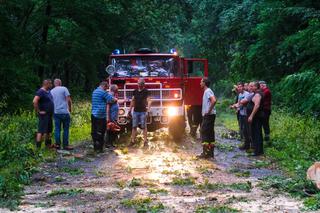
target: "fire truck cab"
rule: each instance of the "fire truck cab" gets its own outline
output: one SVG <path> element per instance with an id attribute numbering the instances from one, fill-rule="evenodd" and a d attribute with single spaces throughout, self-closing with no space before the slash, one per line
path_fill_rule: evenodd
<path id="1" fill-rule="evenodd" d="M 208 59 L 186 58 L 180 57 L 174 49 L 167 53 L 155 53 L 143 47 L 134 53 L 126 54 L 121 54 L 119 50 L 115 50 L 108 58 L 108 66 L 105 68 L 109 75 L 109 83 L 118 85 L 119 99 L 123 99 L 127 101 L 119 105 L 119 115 L 118 122 L 122 127 L 122 129 L 131 129 L 131 120 L 127 117 L 130 104 L 134 90 L 138 87 L 137 82 L 139 78 L 145 78 L 145 86 L 148 90 L 152 101 L 150 113 L 147 119 L 148 131 L 154 131 L 163 127 L 168 127 L 170 135 L 175 139 L 182 138 L 186 125 L 186 118 L 188 120 L 191 132 L 196 130 L 201 121 L 201 112 L 202 96 L 203 92 L 200 87 L 200 82 L 202 78 L 208 76 Z"/>

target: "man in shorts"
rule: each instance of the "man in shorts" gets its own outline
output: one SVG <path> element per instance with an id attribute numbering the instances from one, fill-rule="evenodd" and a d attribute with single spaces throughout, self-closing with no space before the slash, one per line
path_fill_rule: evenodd
<path id="1" fill-rule="evenodd" d="M 133 108 L 132 119 L 132 130 L 131 141 L 130 146 L 134 145 L 137 132 L 137 128 L 143 129 L 143 133 L 144 145 L 145 147 L 148 146 L 147 135 L 147 127 L 146 123 L 147 115 L 148 114 L 150 110 L 151 102 L 149 96 L 149 92 L 145 87 L 145 80 L 141 77 L 138 81 L 138 87 L 139 88 L 134 91 L 132 99 L 129 110 L 129 116 L 131 116 L 131 112 Z"/>
<path id="2" fill-rule="evenodd" d="M 36 147 L 40 149 L 41 148 L 42 138 L 45 138 L 45 143 L 46 147 L 50 147 L 51 145 L 51 134 L 53 129 L 52 118 L 54 110 L 54 105 L 52 96 L 50 92 L 50 90 L 52 87 L 52 83 L 50 79 L 45 79 L 42 84 L 42 87 L 37 91 L 33 100 L 33 105 L 38 117 L 38 128 L 36 138 Z"/>

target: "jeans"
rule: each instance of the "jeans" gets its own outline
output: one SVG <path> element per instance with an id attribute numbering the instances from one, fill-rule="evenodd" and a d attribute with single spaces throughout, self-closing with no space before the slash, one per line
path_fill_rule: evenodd
<path id="1" fill-rule="evenodd" d="M 60 146 L 61 142 L 61 123 L 63 126 L 63 147 L 67 147 L 69 144 L 69 135 L 70 119 L 70 115 L 68 114 L 54 114 L 55 128 L 55 132 L 54 130 L 55 136 L 55 140 L 56 144 Z"/>
<path id="2" fill-rule="evenodd" d="M 134 110 L 132 117 L 132 127 L 135 128 L 139 126 L 141 129 L 145 129 L 146 127 L 146 114 L 148 113 L 144 112 L 135 112 Z"/>

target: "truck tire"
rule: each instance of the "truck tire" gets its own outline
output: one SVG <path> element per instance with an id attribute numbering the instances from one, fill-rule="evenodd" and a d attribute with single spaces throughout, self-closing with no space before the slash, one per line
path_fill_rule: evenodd
<path id="1" fill-rule="evenodd" d="M 175 141 L 180 142 L 184 135 L 185 131 L 186 123 L 185 125 L 185 120 L 184 116 L 180 116 L 178 117 L 174 117 L 170 119 L 168 127 L 169 134 L 173 139 Z"/>

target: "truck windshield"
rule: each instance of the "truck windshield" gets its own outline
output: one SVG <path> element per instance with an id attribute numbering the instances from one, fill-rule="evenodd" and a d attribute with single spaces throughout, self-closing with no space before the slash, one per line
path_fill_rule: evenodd
<path id="1" fill-rule="evenodd" d="M 116 69 L 114 76 L 117 77 L 130 77 L 134 76 L 147 77 L 168 77 L 177 75 L 177 64 L 173 57 L 152 57 L 115 57 L 111 59 L 112 64 Z"/>

